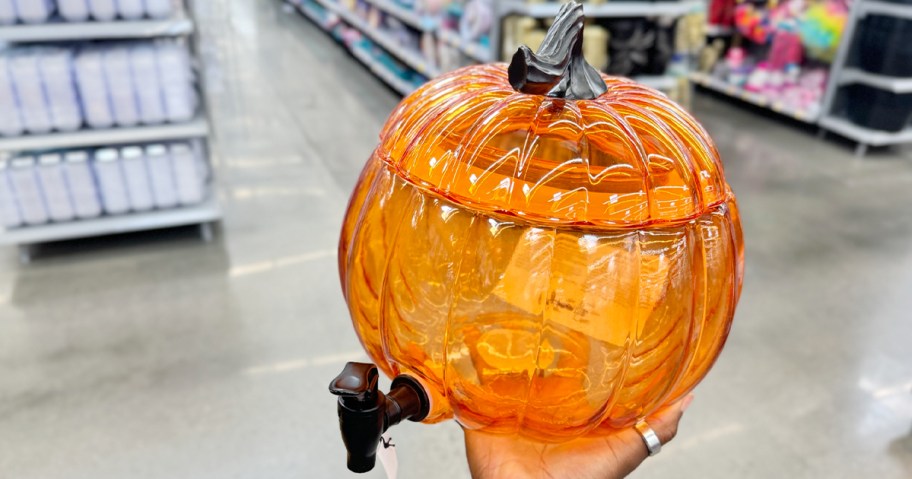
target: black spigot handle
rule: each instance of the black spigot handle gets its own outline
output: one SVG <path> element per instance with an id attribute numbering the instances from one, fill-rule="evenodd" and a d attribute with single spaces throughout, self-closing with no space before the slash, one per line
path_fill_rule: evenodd
<path id="1" fill-rule="evenodd" d="M 344 443 L 348 452 L 347 466 L 351 471 L 361 473 L 372 470 L 376 461 L 376 453 L 380 438 L 386 428 L 384 423 L 385 415 L 382 407 L 386 402 L 385 396 L 378 391 L 378 369 L 374 364 L 348 362 L 342 371 L 331 383 L 329 388 L 331 393 L 339 397 L 338 404 L 339 423 Z"/>
<path id="2" fill-rule="evenodd" d="M 361 403 L 368 409 L 372 408 L 378 395 L 378 384 L 379 376 L 378 369 L 375 365 L 367 363 L 348 362 L 341 373 L 331 382 L 329 389 L 332 394 L 336 395 L 350 407 L 356 407 L 356 403 Z"/>
<path id="3" fill-rule="evenodd" d="M 421 421 L 428 415 L 430 408 L 429 398 L 419 381 L 409 376 L 401 375 L 394 379 L 388 396 L 378 390 L 379 369 L 373 364 L 349 362 L 329 386 L 330 392 L 338 397 L 338 412 L 340 428 L 348 454 L 347 466 L 352 472 L 368 472 L 375 466 L 377 449 L 382 435 L 388 428 L 404 420 Z"/>

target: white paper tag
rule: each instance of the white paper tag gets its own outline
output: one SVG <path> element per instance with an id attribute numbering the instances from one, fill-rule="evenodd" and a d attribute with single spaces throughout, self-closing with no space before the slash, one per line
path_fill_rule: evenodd
<path id="1" fill-rule="evenodd" d="M 392 441 L 392 439 L 388 434 L 384 434 L 381 438 L 381 443 L 378 448 L 377 454 L 384 469 L 388 479 L 397 479 L 398 471 L 398 459 L 395 446 Z"/>

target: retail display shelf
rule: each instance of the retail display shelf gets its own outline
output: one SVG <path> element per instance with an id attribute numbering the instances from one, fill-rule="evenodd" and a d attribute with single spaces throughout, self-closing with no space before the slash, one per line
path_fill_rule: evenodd
<path id="1" fill-rule="evenodd" d="M 416 29 L 427 32 L 435 30 L 439 23 L 436 19 L 429 17 L 424 17 L 410 9 L 399 5 L 389 0 L 365 0 L 370 4 L 391 15 L 397 18 L 404 23 Z"/>
<path id="2" fill-rule="evenodd" d="M 856 125 L 845 119 L 832 116 L 827 116 L 820 119 L 820 125 L 828 130 L 865 145 L 882 146 L 912 142 L 912 127 L 906 129 L 898 132 L 889 132 L 871 129 Z"/>
<path id="3" fill-rule="evenodd" d="M 912 78 L 904 78 L 892 77 L 870 73 L 854 68 L 848 68 L 843 70 L 839 77 L 839 84 L 859 83 L 864 84 L 899 94 L 912 93 Z"/>
<path id="4" fill-rule="evenodd" d="M 25 245 L 37 243 L 87 237 L 197 224 L 206 224 L 219 220 L 222 215 L 217 201 L 212 198 L 200 204 L 170 209 L 156 210 L 119 215 L 105 216 L 97 218 L 23 227 L 9 230 L 0 230 L 0 244 L 16 244 Z"/>
<path id="5" fill-rule="evenodd" d="M 431 65 L 417 52 L 411 51 L 400 45 L 383 32 L 371 26 L 349 9 L 332 0 L 315 0 L 323 7 L 337 14 L 347 23 L 353 26 L 391 54 L 397 57 L 420 74 L 430 77 L 438 76 L 439 72 L 435 66 Z"/>
<path id="6" fill-rule="evenodd" d="M 362 48 L 354 46 L 351 50 L 353 55 L 380 78 L 396 91 L 404 96 L 409 94 L 415 90 L 415 87 L 403 80 L 393 73 Z"/>
<path id="7" fill-rule="evenodd" d="M 460 37 L 458 33 L 448 30 L 441 30 L 437 31 L 438 38 L 451 46 L 457 48 L 465 54 L 477 61 L 484 63 L 490 62 L 492 58 L 491 49 L 476 42 L 469 42 Z"/>
<path id="8" fill-rule="evenodd" d="M 177 19 L 124 21 L 98 22 L 82 22 L 74 23 L 62 22 L 35 24 L 0 25 L 0 41 L 9 42 L 53 42 L 70 40 L 148 38 L 190 35 L 194 30 L 193 21 L 187 18 Z"/>
<path id="9" fill-rule="evenodd" d="M 95 146 L 187 139 L 207 137 L 209 130 L 207 119 L 201 117 L 185 123 L 103 129 L 87 129 L 71 132 L 59 132 L 44 134 L 0 138 L 0 151 L 19 151 L 45 149 L 90 147 Z"/>
<path id="10" fill-rule="evenodd" d="M 899 18 L 912 19 L 912 5 L 908 4 L 896 3 L 884 1 L 866 0 L 861 0 L 859 16 L 864 16 L 870 14 L 877 14 L 893 16 Z"/>
<path id="11" fill-rule="evenodd" d="M 701 86 L 761 107 L 767 108 L 775 112 L 789 116 L 797 120 L 813 124 L 816 123 L 819 116 L 819 111 L 815 110 L 799 110 L 787 107 L 780 102 L 762 95 L 750 92 L 705 73 L 694 72 L 689 75 L 690 80 Z"/>
<path id="12" fill-rule="evenodd" d="M 312 8 L 308 6 L 303 3 L 295 3 L 294 6 L 301 13 L 315 23 L 322 29 L 328 31 L 328 27 L 326 19 L 323 18 L 321 14 L 317 12 Z"/>
<path id="13" fill-rule="evenodd" d="M 689 13 L 705 11 L 706 5 L 703 1 L 684 0 L 684 1 L 650 2 L 614 1 L 596 5 L 585 5 L 585 15 L 589 18 L 629 17 L 674 16 L 681 16 Z M 560 3 L 546 3 L 532 4 L 522 1 L 501 1 L 500 11 L 504 14 L 522 15 L 537 18 L 550 18 L 556 16 L 561 7 Z"/>

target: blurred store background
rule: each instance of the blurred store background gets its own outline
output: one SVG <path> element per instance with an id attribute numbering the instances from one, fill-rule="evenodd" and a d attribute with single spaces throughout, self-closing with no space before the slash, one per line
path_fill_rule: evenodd
<path id="1" fill-rule="evenodd" d="M 393 107 L 426 81 L 462 66 L 508 59 L 520 44 L 538 46 L 560 2 L 491 0 L 0 0 L 0 478 L 347 477 L 333 398 L 325 387 L 347 360 L 365 359 L 337 284 L 336 246 L 348 196 Z M 912 166 L 912 2 L 904 0 L 621 0 L 586 2 L 585 56 L 607 74 L 627 76 L 661 91 L 690 110 L 715 139 L 742 210 L 747 260 L 745 286 L 728 344 L 714 369 L 698 389 L 676 440 L 632 476 L 645 478 L 912 477 Z M 395 435 L 402 478 L 468 478 L 461 430 L 453 423 L 401 426 Z"/>

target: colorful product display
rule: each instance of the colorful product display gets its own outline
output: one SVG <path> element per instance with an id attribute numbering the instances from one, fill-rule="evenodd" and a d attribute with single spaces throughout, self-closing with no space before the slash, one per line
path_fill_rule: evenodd
<path id="1" fill-rule="evenodd" d="M 293 0 L 302 12 L 347 45 L 358 59 L 393 88 L 407 95 L 430 78 L 472 64 L 506 58 L 521 44 L 537 46 L 545 36 L 547 21 L 507 13 L 495 0 Z M 615 75 L 646 78 L 641 80 L 663 89 L 666 94 L 685 102 L 689 99 L 686 81 L 682 82 L 690 68 L 690 58 L 696 53 L 687 43 L 678 41 L 695 29 L 676 27 L 683 15 L 673 11 L 667 16 L 651 15 L 647 18 L 592 18 L 586 30 L 586 59 L 601 71 Z M 492 48 L 492 38 L 499 38 L 499 48 Z M 584 4 L 603 4 L 593 0 Z M 652 8 L 644 2 L 644 10 Z M 557 7 L 559 2 L 547 2 Z"/>
<path id="2" fill-rule="evenodd" d="M 579 5 L 568 4 L 554 23 L 538 54 L 521 47 L 510 63 L 467 67 L 433 80 L 403 101 L 385 126 L 379 146 L 367 164 L 351 198 L 340 241 L 339 257 L 342 286 L 356 330 L 371 359 L 394 380 L 391 397 L 402 398 L 417 382 L 429 398 L 425 407 L 403 408 L 413 420 L 435 422 L 455 417 L 463 427 L 499 434 L 518 434 L 553 443 L 627 427 L 691 390 L 708 372 L 726 340 L 743 278 L 742 236 L 736 204 L 712 141 L 693 118 L 661 93 L 627 80 L 602 75 L 580 56 L 583 20 Z M 354 424 L 376 400 L 375 375 L 367 365 L 352 363 L 330 387 L 340 397 L 340 423 L 351 457 L 359 458 L 368 427 Z"/>
<path id="3" fill-rule="evenodd" d="M 156 209 L 164 209 L 197 204 L 205 199 L 210 174 L 199 144 L 173 143 L 115 148 L 103 148 L 92 151 L 83 150 L 50 152 L 34 155 L 21 155 L 0 161 L 0 224 L 7 229 L 53 222 L 61 222 Z"/>
<path id="4" fill-rule="evenodd" d="M 707 46 L 702 69 L 711 71 L 712 76 L 762 98 L 769 103 L 793 112 L 800 112 L 802 118 L 815 118 L 819 115 L 828 80 L 829 62 L 833 60 L 848 18 L 847 0 L 832 0 L 746 1 L 730 8 L 727 0 L 714 1 L 717 15 L 711 17 L 717 27 L 733 27 L 735 35 L 730 47 L 724 54 L 724 60 L 716 62 L 724 45 L 717 41 Z M 733 11 L 731 17 L 722 12 Z"/>
<path id="5" fill-rule="evenodd" d="M 184 122 L 193 118 L 197 108 L 198 100 L 186 45 L 172 41 L 105 44 L 80 48 L 42 47 L 11 49 L 0 54 L 0 135 L 7 136 L 77 130 L 83 127 L 99 128 Z"/>

